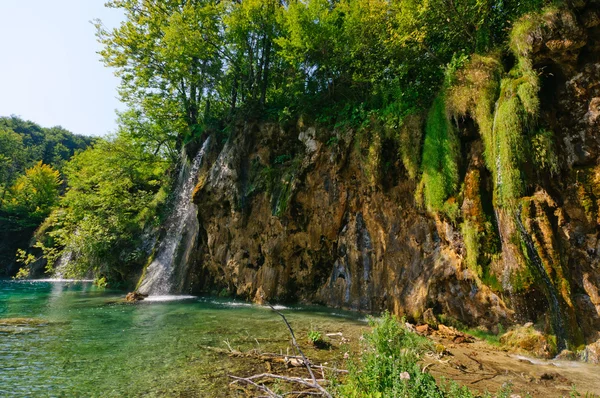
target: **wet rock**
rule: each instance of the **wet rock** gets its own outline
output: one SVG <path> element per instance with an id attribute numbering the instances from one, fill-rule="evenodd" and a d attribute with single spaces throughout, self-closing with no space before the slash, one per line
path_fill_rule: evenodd
<path id="1" fill-rule="evenodd" d="M 577 355 L 572 351 L 568 350 L 563 350 L 557 355 L 555 359 L 562 360 L 575 360 L 577 359 Z"/>
<path id="2" fill-rule="evenodd" d="M 135 302 L 144 300 L 144 299 L 149 296 L 146 294 L 142 294 L 138 292 L 134 291 L 127 294 L 125 299 L 126 299 L 127 302 Z"/>
<path id="3" fill-rule="evenodd" d="M 0 318 L 0 326 L 21 327 L 42 326 L 48 324 L 47 320 L 36 318 Z"/>
<path id="4" fill-rule="evenodd" d="M 579 356 L 582 361 L 595 364 L 600 364 L 600 339 L 598 341 L 592 344 L 588 345 L 580 352 Z"/>

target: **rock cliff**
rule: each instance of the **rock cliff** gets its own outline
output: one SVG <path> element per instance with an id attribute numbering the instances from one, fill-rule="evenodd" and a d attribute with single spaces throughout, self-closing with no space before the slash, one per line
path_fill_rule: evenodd
<path id="1" fill-rule="evenodd" d="M 208 164 L 201 170 L 193 198 L 199 208 L 200 234 L 185 290 L 195 292 L 224 292 L 255 301 L 302 301 L 366 311 L 386 310 L 419 320 L 430 307 L 436 316 L 492 329 L 518 322 L 536 322 L 558 337 L 576 345 L 600 338 L 600 140 L 600 8 L 597 2 L 582 2 L 566 9 L 544 14 L 542 22 L 523 37 L 530 49 L 527 55 L 540 79 L 540 119 L 553 131 L 557 165 L 552 173 L 539 170 L 527 159 L 522 172 L 528 175 L 527 187 L 515 210 L 499 206 L 494 202 L 492 174 L 485 166 L 482 138 L 476 123 L 468 116 L 455 119 L 461 145 L 461 191 L 451 199 L 457 216 L 427 212 L 418 202 L 418 182 L 404 158 L 420 157 L 422 123 L 418 118 L 389 136 L 351 129 L 326 130 L 301 121 L 287 126 L 249 121 L 239 124 L 225 144 L 213 143 Z M 468 238 L 480 242 L 474 261 L 467 262 Z M 408 128 L 409 148 L 399 143 Z M 504 57 L 505 69 L 515 59 Z"/>

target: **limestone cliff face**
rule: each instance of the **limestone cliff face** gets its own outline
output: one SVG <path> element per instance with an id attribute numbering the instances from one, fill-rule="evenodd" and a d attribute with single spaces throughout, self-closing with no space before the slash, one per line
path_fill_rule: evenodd
<path id="1" fill-rule="evenodd" d="M 461 215 L 456 219 L 428 213 L 414 201 L 417 183 L 403 165 L 402 154 L 394 140 L 379 141 L 375 161 L 354 130 L 324 131 L 300 123 L 290 126 L 248 122 L 238 126 L 224 145 L 214 142 L 209 163 L 201 170 L 194 197 L 199 209 L 200 238 L 186 284 L 186 291 L 226 292 L 259 302 L 296 300 L 366 311 L 388 311 L 419 319 L 427 309 L 471 325 L 485 325 L 491 328 L 519 321 L 545 322 L 549 329 L 563 327 L 571 340 L 597 340 L 600 320 L 600 15 L 595 2 L 584 2 L 570 11 L 547 15 L 544 25 L 528 37 L 533 47 L 532 62 L 542 77 L 541 102 L 543 120 L 554 130 L 559 166 L 557 174 L 534 173 L 516 216 L 492 204 L 491 177 L 482 160 L 482 142 L 472 121 L 460 120 L 463 153 L 462 174 L 463 187 L 456 199 Z M 481 249 L 488 252 L 489 272 L 483 277 L 467 265 L 461 218 L 480 212 L 488 212 L 494 243 Z"/>

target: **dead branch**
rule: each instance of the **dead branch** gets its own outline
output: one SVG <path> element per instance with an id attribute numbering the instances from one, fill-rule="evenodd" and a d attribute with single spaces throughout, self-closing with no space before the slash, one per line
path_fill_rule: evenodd
<path id="1" fill-rule="evenodd" d="M 332 398 L 331 394 L 324 388 L 318 383 L 313 371 L 312 372 L 311 364 L 306 357 L 300 347 L 296 340 L 294 332 L 291 326 L 284 315 L 280 312 L 275 309 L 271 304 L 269 304 L 270 308 L 282 318 L 287 326 L 292 338 L 292 342 L 297 351 L 302 358 L 306 368 L 312 380 L 313 387 L 320 391 L 322 395 L 328 398 Z"/>
<path id="2" fill-rule="evenodd" d="M 232 356 L 253 357 L 269 362 L 283 362 L 286 366 L 305 367 L 311 378 L 284 376 L 271 373 L 263 373 L 254 375 L 247 377 L 241 377 L 230 375 L 228 376 L 234 380 L 229 384 L 236 385 L 244 383 L 255 388 L 259 391 L 265 393 L 267 398 L 282 398 L 289 395 L 304 396 L 323 396 L 328 398 L 332 398 L 331 394 L 320 384 L 328 384 L 325 374 L 325 370 L 340 373 L 349 373 L 345 370 L 342 370 L 321 365 L 313 365 L 305 355 L 297 342 L 294 331 L 284 315 L 278 311 L 271 305 L 269 305 L 273 312 L 277 313 L 284 321 L 290 333 L 292 339 L 292 343 L 298 355 L 289 355 L 269 353 L 261 353 L 256 350 L 252 350 L 246 353 L 233 349 L 227 341 L 228 350 L 205 346 L 201 347 L 214 351 Z M 269 380 L 279 380 L 298 385 L 308 389 L 302 391 L 293 391 L 280 395 L 274 392 L 263 384 Z M 313 369 L 317 369 L 321 371 L 322 379 L 317 379 Z"/>

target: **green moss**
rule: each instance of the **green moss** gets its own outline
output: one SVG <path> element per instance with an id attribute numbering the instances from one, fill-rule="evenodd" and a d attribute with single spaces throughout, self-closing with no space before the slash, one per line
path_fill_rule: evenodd
<path id="1" fill-rule="evenodd" d="M 404 166 L 410 179 L 415 180 L 419 171 L 419 162 L 421 154 L 421 148 L 423 117 L 419 114 L 412 114 L 404 118 L 398 135 L 400 156 Z"/>
<path id="2" fill-rule="evenodd" d="M 583 208 L 589 222 L 598 222 L 600 219 L 600 202 L 599 198 L 600 190 L 600 166 L 595 166 L 597 167 L 579 169 L 575 171 L 575 176 L 577 183 L 576 197 L 579 203 Z"/>
<path id="3" fill-rule="evenodd" d="M 542 30 L 545 25 L 545 21 L 554 14 L 562 12 L 558 5 L 561 2 L 557 1 L 539 10 L 540 6 L 533 7 L 532 10 L 537 10 L 539 11 L 527 13 L 514 23 L 509 35 L 509 48 L 516 56 L 522 60 L 527 58 L 533 50 L 534 39 L 542 36 Z"/>
<path id="4" fill-rule="evenodd" d="M 518 56 L 527 56 L 532 51 L 533 37 L 536 33 L 536 30 L 540 29 L 541 25 L 542 25 L 541 14 L 537 13 L 531 13 L 524 16 L 514 23 L 509 36 L 509 46 L 512 52 Z"/>
<path id="5" fill-rule="evenodd" d="M 531 137 L 530 143 L 532 159 L 537 168 L 553 175 L 559 172 L 559 161 L 555 150 L 554 137 L 552 130 L 546 129 L 538 129 Z"/>
<path id="6" fill-rule="evenodd" d="M 372 131 L 371 138 L 368 149 L 368 152 L 365 164 L 366 165 L 365 170 L 371 184 L 371 185 L 375 185 L 380 181 L 381 167 L 382 137 L 380 131 Z"/>
<path id="7" fill-rule="evenodd" d="M 483 274 L 481 265 L 478 262 L 480 254 L 480 234 L 477 226 L 472 220 L 465 220 L 462 225 L 462 231 L 463 239 L 466 251 L 465 262 L 468 268 L 472 271 L 480 278 Z"/>
<path id="8" fill-rule="evenodd" d="M 518 96 L 511 90 L 513 83 L 513 79 L 502 79 L 502 94 L 499 100 L 493 131 L 496 157 L 495 164 L 495 170 L 496 200 L 499 205 L 504 206 L 513 204 L 514 200 L 522 195 L 525 186 L 521 170 L 521 166 L 526 157 L 524 142 L 525 118 L 525 111 L 522 103 Z"/>
<path id="9" fill-rule="evenodd" d="M 427 118 L 421 168 L 422 172 L 423 195 L 426 207 L 429 211 L 435 212 L 443 209 L 445 201 L 457 190 L 459 177 L 458 172 L 458 161 L 460 154 L 460 148 L 459 141 L 446 113 L 444 95 L 440 94 L 435 100 Z"/>
<path id="10" fill-rule="evenodd" d="M 522 72 L 522 76 L 517 81 L 516 93 L 519 98 L 524 109 L 528 117 L 534 120 L 539 115 L 540 101 L 538 95 L 540 87 L 538 75 L 533 70 L 527 69 Z"/>
<path id="11" fill-rule="evenodd" d="M 477 123 L 484 145 L 484 155 L 486 164 L 490 170 L 494 170 L 493 166 L 495 159 L 493 133 L 493 124 L 495 104 L 499 92 L 502 69 L 499 53 L 492 53 L 486 56 L 474 55 L 464 68 L 458 71 L 454 84 L 449 88 L 446 101 L 448 109 L 457 117 L 471 116 Z"/>

